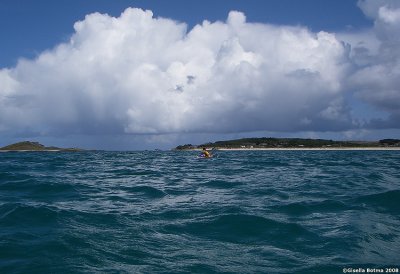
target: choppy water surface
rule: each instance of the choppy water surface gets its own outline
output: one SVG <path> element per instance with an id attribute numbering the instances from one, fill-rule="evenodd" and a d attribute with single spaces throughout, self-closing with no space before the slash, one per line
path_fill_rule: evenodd
<path id="1" fill-rule="evenodd" d="M 215 159 L 198 159 L 195 152 L 95 152 L 73 153 L 0 153 L 0 273 L 7 273 L 342 273 L 343 267 L 378 267 L 399 266 L 400 240 L 400 151 L 239 151 L 235 152 L 219 152 Z"/>

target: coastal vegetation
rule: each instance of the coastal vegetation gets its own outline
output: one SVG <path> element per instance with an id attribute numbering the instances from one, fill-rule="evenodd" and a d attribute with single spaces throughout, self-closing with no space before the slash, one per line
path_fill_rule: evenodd
<path id="1" fill-rule="evenodd" d="M 61 148 L 52 146 L 48 147 L 45 146 L 37 142 L 25 141 L 21 142 L 20 142 L 2 147 L 1 146 L 0 151 L 82 151 L 82 149 L 74 148 Z"/>
<path id="2" fill-rule="evenodd" d="M 339 141 L 320 139 L 287 138 L 270 138 L 264 137 L 262 138 L 246 138 L 222 141 L 211 142 L 198 145 L 186 144 L 177 146 L 175 150 L 183 150 L 198 149 L 204 147 L 222 148 L 226 149 L 249 148 L 337 148 L 378 147 L 400 147 L 400 139 L 385 139 L 378 141 Z"/>

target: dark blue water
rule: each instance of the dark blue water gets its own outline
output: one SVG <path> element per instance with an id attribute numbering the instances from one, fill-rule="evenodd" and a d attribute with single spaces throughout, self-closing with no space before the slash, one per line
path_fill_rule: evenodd
<path id="1" fill-rule="evenodd" d="M 343 267 L 377 267 L 400 266 L 400 151 L 240 151 L 236 152 L 219 152 L 215 159 L 196 159 L 196 152 L 95 152 L 73 153 L 0 153 L 0 273 L 342 273 Z"/>

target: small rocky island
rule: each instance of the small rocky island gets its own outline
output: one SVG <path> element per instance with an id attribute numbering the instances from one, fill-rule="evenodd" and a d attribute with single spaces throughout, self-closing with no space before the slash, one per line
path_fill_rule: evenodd
<path id="1" fill-rule="evenodd" d="M 21 142 L 20 142 L 2 147 L 0 148 L 0 152 L 5 152 L 18 151 L 22 152 L 27 151 L 41 151 L 45 152 L 47 151 L 51 152 L 52 151 L 57 152 L 61 151 L 62 152 L 69 152 L 83 151 L 82 149 L 74 148 L 61 148 L 52 146 L 48 147 L 47 147 L 37 142 L 25 141 Z"/>

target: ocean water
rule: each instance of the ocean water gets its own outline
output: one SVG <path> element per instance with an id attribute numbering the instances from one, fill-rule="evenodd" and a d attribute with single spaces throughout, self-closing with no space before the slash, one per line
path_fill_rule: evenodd
<path id="1" fill-rule="evenodd" d="M 240 151 L 218 152 L 214 159 L 198 159 L 195 152 L 172 152 L 0 153 L 0 273 L 343 273 L 343 269 L 400 268 L 400 151 Z"/>

